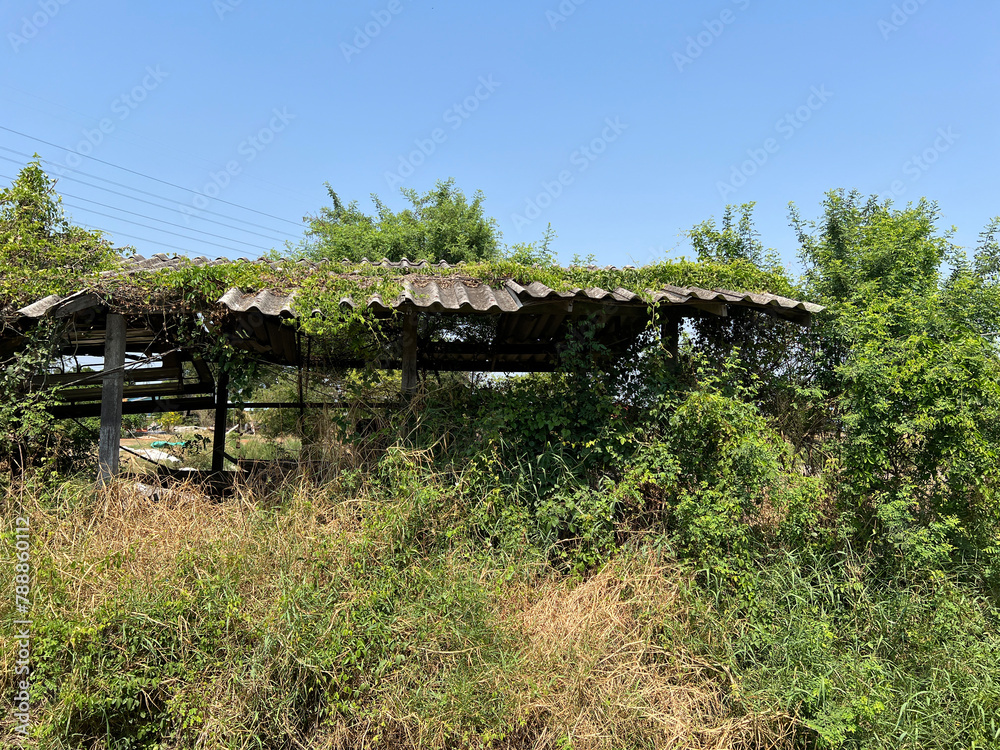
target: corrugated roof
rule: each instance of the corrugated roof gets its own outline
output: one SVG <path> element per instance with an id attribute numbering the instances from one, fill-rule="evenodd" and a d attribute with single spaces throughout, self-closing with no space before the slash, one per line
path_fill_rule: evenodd
<path id="1" fill-rule="evenodd" d="M 342 299 L 341 305 L 363 307 L 381 318 L 404 309 L 476 319 L 455 321 L 462 330 L 456 337 L 439 337 L 431 325 L 418 335 L 417 358 L 420 369 L 432 370 L 530 372 L 556 369 L 574 322 L 594 312 L 602 318 L 597 340 L 611 351 L 623 352 L 647 327 L 649 321 L 648 300 L 684 315 L 726 315 L 732 306 L 762 310 L 796 322 L 806 322 L 821 306 L 776 295 L 666 285 L 658 289 L 598 288 L 555 290 L 536 280 L 526 285 L 510 278 L 487 282 L 463 272 L 463 264 L 399 261 L 361 262 L 357 276 L 364 277 L 364 266 L 403 269 L 395 278 L 403 287 L 398 298 Z M 351 367 L 367 364 L 325 342 L 322 354 L 303 347 L 297 328 L 281 322 L 296 315 L 293 291 L 267 289 L 249 294 L 233 287 L 220 297 L 217 309 L 200 311 L 213 320 L 213 330 L 234 344 L 282 365 L 322 360 L 326 365 Z M 18 311 L 27 320 L 45 317 L 73 318 L 75 325 L 67 345 L 74 353 L 99 354 L 103 349 L 104 311 L 114 300 L 99 292 L 83 291 L 68 295 L 46 297 Z M 175 346 L 167 320 L 174 312 L 152 301 L 145 312 L 154 322 L 137 317 L 129 342 L 138 351 L 164 351 Z M 269 262 L 205 257 L 189 258 L 159 254 L 148 258 L 135 256 L 125 262 L 126 271 L 151 272 L 190 265 L 201 266 Z M 399 347 L 390 342 L 373 358 L 384 367 L 399 366 Z M 315 262 L 297 262 L 306 271 L 320 268 Z M 269 263 L 277 270 L 289 264 Z"/>
<path id="2" fill-rule="evenodd" d="M 493 286 L 460 274 L 462 266 L 409 260 L 372 262 L 364 259 L 360 265 L 406 269 L 413 272 L 400 277 L 405 292 L 396 299 L 387 301 L 375 294 L 362 303 L 366 308 L 382 313 L 411 306 L 423 311 L 489 314 L 527 312 L 545 302 L 578 302 L 602 305 L 646 306 L 643 294 L 659 305 L 691 307 L 717 311 L 729 305 L 762 309 L 789 318 L 802 319 L 822 310 L 822 306 L 767 293 L 750 293 L 666 285 L 658 289 L 630 290 L 622 288 L 608 290 L 597 288 L 557 291 L 537 281 L 524 286 L 511 278 Z M 289 317 L 295 314 L 293 304 L 294 293 L 280 293 L 269 289 L 248 295 L 233 287 L 218 302 L 234 312 L 244 313 L 254 311 L 266 316 Z M 170 256 L 158 254 L 148 258 L 134 256 L 126 261 L 126 271 L 151 272 L 190 265 L 201 266 L 266 262 L 240 259 Z M 49 296 L 18 311 L 21 315 L 31 318 L 56 315 L 69 304 L 78 309 L 83 293 L 66 297 Z M 418 273 L 435 269 L 455 269 L 458 273 L 445 276 Z M 359 302 L 345 297 L 341 303 L 354 308 Z M 316 268 L 316 263 L 299 260 L 300 265 Z"/>

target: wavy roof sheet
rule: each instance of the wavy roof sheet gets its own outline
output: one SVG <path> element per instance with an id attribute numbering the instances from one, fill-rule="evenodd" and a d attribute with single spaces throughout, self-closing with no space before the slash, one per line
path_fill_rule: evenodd
<path id="1" fill-rule="evenodd" d="M 596 311 L 604 318 L 597 338 L 612 351 L 622 352 L 648 327 L 650 299 L 657 305 L 674 309 L 680 315 L 726 315 L 731 307 L 758 309 L 801 324 L 823 307 L 776 295 L 666 285 L 658 289 L 593 288 L 553 289 L 536 280 L 525 285 L 511 278 L 487 283 L 462 273 L 462 266 L 405 260 L 356 263 L 362 267 L 404 269 L 398 277 L 404 291 L 396 298 L 341 299 L 343 306 L 362 307 L 385 318 L 394 311 L 413 310 L 470 318 L 455 322 L 458 334 L 451 338 L 432 335 L 430 326 L 419 337 L 416 357 L 420 369 L 438 370 L 529 372 L 552 370 L 559 364 L 562 349 L 575 320 Z M 307 344 L 305 353 L 295 327 L 282 324 L 282 320 L 295 316 L 294 291 L 264 290 L 248 294 L 231 287 L 218 301 L 216 330 L 236 345 L 282 365 L 313 361 L 314 354 Z M 68 345 L 75 352 L 98 354 L 103 351 L 104 319 L 108 301 L 96 292 L 82 291 L 71 295 L 46 297 L 18 311 L 23 318 L 68 317 L 85 321 Z M 137 351 L 164 351 L 178 345 L 162 337 L 171 313 L 150 302 L 148 314 L 156 319 L 153 325 L 139 317 L 127 334 L 129 345 Z M 138 255 L 126 261 L 126 269 L 138 273 L 185 267 L 267 262 L 218 258 L 169 256 L 160 254 L 147 258 Z M 383 368 L 400 366 L 400 348 L 389 343 L 377 360 Z M 362 366 L 349 355 L 330 351 L 323 362 L 333 366 Z M 318 267 L 314 262 L 299 261 L 307 269 Z"/>
<path id="2" fill-rule="evenodd" d="M 406 269 L 413 272 L 400 278 L 405 290 L 396 300 L 385 300 L 376 294 L 361 302 L 346 297 L 341 303 L 353 307 L 360 304 L 374 311 L 383 313 L 406 307 L 432 312 L 492 314 L 526 312 L 547 302 L 577 302 L 604 305 L 646 306 L 642 294 L 660 305 L 690 307 L 723 314 L 727 305 L 756 308 L 796 320 L 803 320 L 824 308 L 819 305 L 767 293 L 753 293 L 666 285 L 660 289 L 629 290 L 620 287 L 613 290 L 594 288 L 557 291 L 537 281 L 524 286 L 510 279 L 495 287 L 460 274 L 461 265 L 410 260 L 373 262 L 364 259 L 360 265 Z M 294 292 L 285 294 L 267 290 L 248 295 L 233 287 L 218 300 L 231 311 L 244 313 L 254 311 L 266 316 L 290 317 L 295 314 L 293 307 Z M 135 256 L 126 261 L 126 270 L 139 272 L 176 269 L 186 265 L 205 266 L 264 262 L 221 258 L 169 256 L 158 254 L 148 258 Z M 24 316 L 34 318 L 53 314 L 76 296 L 65 297 L 48 297 L 18 311 Z M 435 269 L 457 269 L 459 273 L 446 276 L 418 273 Z M 299 261 L 303 266 L 316 267 L 315 262 Z"/>

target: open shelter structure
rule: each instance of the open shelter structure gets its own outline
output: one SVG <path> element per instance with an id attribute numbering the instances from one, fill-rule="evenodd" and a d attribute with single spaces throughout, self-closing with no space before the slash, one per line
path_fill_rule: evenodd
<path id="1" fill-rule="evenodd" d="M 390 322 L 393 336 L 365 355 L 320 346 L 295 323 L 304 313 L 295 306 L 296 288 L 244 290 L 231 287 L 213 303 L 194 310 L 180 302 L 121 298 L 127 292 L 82 289 L 71 294 L 48 296 L 20 309 L 0 342 L 7 354 L 23 345 L 30 329 L 44 319 L 62 321 L 58 353 L 62 359 L 104 358 L 100 372 L 69 371 L 37 373 L 38 387 L 60 386 L 57 403 L 49 408 L 56 417 L 101 417 L 99 463 L 102 482 L 117 472 L 122 414 L 215 409 L 213 472 L 224 469 L 226 412 L 230 408 L 228 376 L 205 347 L 191 347 L 187 333 L 196 328 L 222 343 L 271 363 L 300 369 L 374 367 L 401 371 L 404 396 L 418 388 L 419 371 L 542 372 L 558 369 L 568 332 L 585 318 L 595 322 L 596 340 L 611 352 L 624 352 L 655 320 L 668 349 L 675 354 L 683 318 L 729 315 L 731 308 L 747 308 L 798 323 L 806 323 L 821 306 L 772 294 L 664 285 L 653 289 L 553 288 L 525 278 L 479 279 L 463 273 L 462 266 L 404 261 L 360 264 L 360 274 L 391 271 L 403 289 L 393 300 L 375 293 L 362 299 L 351 296 L 340 299 L 341 307 L 364 311 L 372 320 Z M 263 262 L 156 255 L 149 258 L 134 256 L 124 262 L 123 274 L 152 274 L 184 268 Z M 322 272 L 321 266 L 303 261 L 305 272 Z M 303 407 L 301 402 L 266 406 Z"/>

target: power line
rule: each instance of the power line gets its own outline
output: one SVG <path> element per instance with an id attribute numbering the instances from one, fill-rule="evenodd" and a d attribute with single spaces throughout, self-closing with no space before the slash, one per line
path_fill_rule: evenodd
<path id="1" fill-rule="evenodd" d="M 64 177 L 64 179 L 135 201 L 168 211 L 176 211 L 175 206 L 167 206 L 107 188 L 73 177 Z M 210 219 L 198 218 L 198 220 L 257 236 L 276 242 L 286 242 L 287 238 L 274 237 L 249 230 L 241 227 Z M 4 175 L 0 175 L 4 179 L 12 180 L 15 179 Z M 3 160 L 14 161 L 4 157 L 0 156 Z M 60 195 L 69 195 L 64 193 Z"/>
<path id="2" fill-rule="evenodd" d="M 63 193 L 65 196 L 95 204 L 110 209 L 127 213 L 180 228 L 188 229 L 188 231 L 196 232 L 221 239 L 247 245 L 258 250 L 267 251 L 271 248 L 265 248 L 232 238 L 217 235 L 192 228 L 187 228 L 175 223 L 122 209 L 102 203 L 78 196 Z M 116 231 L 85 224 L 79 224 L 84 228 L 147 242 L 169 248 L 187 254 L 190 250 L 173 245 L 157 240 L 152 240 L 145 238 Z M 112 216 L 86 208 L 67 203 L 63 205 L 73 208 L 76 208 L 123 221 L 159 231 L 167 231 L 154 227 L 150 227 L 118 217 Z M 195 238 L 191 238 L 177 233 L 167 232 L 195 242 L 204 242 L 239 253 L 240 251 L 220 245 Z M 0 174 L 0 178 L 13 181 L 14 179 L 8 175 Z M 155 206 L 158 204 L 153 204 L 147 201 L 142 201 Z"/>
<path id="3" fill-rule="evenodd" d="M 196 232 L 221 239 L 247 245 L 252 248 L 266 252 L 272 248 L 266 248 L 248 243 L 240 240 L 202 231 L 197 229 L 184 227 L 175 223 L 122 209 L 85 198 L 64 193 L 65 196 L 102 206 L 109 209 L 131 214 L 154 221 L 160 222 L 168 225 L 186 229 L 189 231 Z M 85 224 L 79 224 L 84 228 L 96 230 L 104 233 L 129 237 L 143 241 L 161 245 L 185 253 L 189 252 L 189 250 L 155 240 L 124 234 L 117 231 Z M 63 204 L 69 207 L 76 208 L 130 223 L 138 223 L 136 222 L 131 222 L 124 218 L 116 217 L 101 213 L 85 207 L 76 206 L 68 203 Z M 195 242 L 206 242 L 220 247 L 225 247 L 220 245 L 195 238 L 192 238 L 170 232 L 170 233 Z M 0 178 L 10 180 L 14 180 L 9 175 L 0 174 Z M 160 228 L 146 226 L 157 231 L 167 231 Z M 239 253 L 240 251 L 233 248 L 224 248 Z"/>
<path id="4" fill-rule="evenodd" d="M 171 249 L 177 251 L 183 255 L 187 255 L 191 250 L 165 243 L 160 240 L 153 240 L 146 238 L 120 232 L 114 232 L 114 236 L 127 238 Z M 94 231 L 104 231 L 99 228 L 91 225 L 83 224 L 79 224 L 82 228 Z"/>
<path id="5" fill-rule="evenodd" d="M 70 149 L 0 125 L 0 129 L 31 140 L 78 155 L 91 160 L 171 187 L 205 197 L 202 193 L 149 175 L 102 160 L 92 156 L 83 155 Z M 297 223 L 290 220 L 253 209 L 247 208 L 216 197 L 210 199 L 244 210 L 259 214 L 273 219 L 291 224 L 298 227 Z"/>
<path id="6" fill-rule="evenodd" d="M 169 202 L 169 198 L 105 178 L 97 175 L 93 175 L 73 168 L 56 165 L 61 169 L 66 170 L 121 187 L 128 190 Z M 197 209 L 198 211 L 225 218 L 235 221 L 241 221 L 247 225 L 273 232 L 280 233 L 284 231 L 236 218 L 206 209 Z M 78 178 L 65 176 L 61 178 L 80 183 L 99 190 L 103 190 L 124 197 L 145 202 L 149 202 L 141 199 L 106 188 L 94 185 Z M 31 159 L 35 157 L 0 145 L 0 149 Z M 16 164 L 20 166 L 21 162 L 0 155 L 0 159 Z M 287 240 L 261 235 L 260 236 L 277 241 L 285 241 Z M 237 227 L 225 226 L 254 234 L 259 234 Z M 157 206 L 169 210 L 176 210 L 175 206 Z M 40 159 L 41 162 L 55 165 L 55 162 L 45 159 Z M 200 221 L 212 222 L 213 220 L 196 217 Z M 295 238 L 290 233 L 287 238 Z M 245 209 L 249 211 L 253 209 Z"/>
<path id="7" fill-rule="evenodd" d="M 90 203 L 119 212 L 125 213 L 179 228 L 183 228 L 189 231 L 224 240 L 246 245 L 249 247 L 266 252 L 273 248 L 268 248 L 260 246 L 247 242 L 197 229 L 185 227 L 181 225 L 171 222 L 124 209 L 119 208 L 90 199 L 72 195 L 64 192 L 63 196 Z M 83 208 L 82 210 L 91 210 Z"/>
<path id="8" fill-rule="evenodd" d="M 152 144 L 159 151 L 168 151 L 188 158 L 188 164 L 196 164 L 201 168 L 214 168 L 216 164 L 202 156 L 181 150 L 170 144 L 142 135 L 119 124 L 113 133 L 107 133 L 109 137 L 121 140 L 126 143 L 146 149 Z M 77 126 L 98 120 L 91 114 L 83 113 L 56 101 L 50 100 L 6 83 L 0 83 L 0 88 L 6 88 L 41 102 L 47 103 L 72 114 L 79 118 L 75 120 L 23 102 L 12 102 L 18 105 Z M 310 199 L 306 194 L 283 185 L 246 174 L 244 178 L 298 197 Z M 122 138 L 122 134 L 129 134 L 132 138 Z"/>
<path id="9" fill-rule="evenodd" d="M 162 209 L 172 211 L 175 209 L 170 206 L 165 206 L 120 192 L 101 187 L 73 177 L 66 177 L 65 179 L 132 200 Z M 241 227 L 214 220 L 199 218 L 199 220 L 245 233 L 261 237 L 275 242 L 284 243 L 286 239 L 271 236 L 245 229 Z M 66 193 L 60 193 L 63 195 L 69 195 Z"/>
<path id="10" fill-rule="evenodd" d="M 83 207 L 75 206 L 71 206 L 91 213 L 131 224 L 156 231 L 174 235 L 193 242 L 212 245 L 239 254 L 240 250 L 206 240 L 202 240 L 197 238 L 193 238 L 168 230 L 151 226 L 130 220 L 121 218 Z"/>

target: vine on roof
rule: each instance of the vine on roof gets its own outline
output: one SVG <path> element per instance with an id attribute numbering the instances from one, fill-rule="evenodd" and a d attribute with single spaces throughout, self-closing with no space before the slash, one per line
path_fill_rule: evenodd
<path id="1" fill-rule="evenodd" d="M 280 294 L 294 293 L 292 305 L 302 331 L 316 337 L 356 337 L 376 329 L 367 307 L 374 297 L 388 307 L 403 294 L 405 278 L 455 277 L 498 286 L 510 279 L 524 286 L 537 281 L 559 292 L 577 288 L 626 289 L 646 299 L 667 285 L 795 295 L 794 287 L 780 267 L 739 258 L 666 261 L 635 268 L 559 267 L 549 245 L 555 234 L 549 229 L 540 245 L 517 245 L 501 253 L 495 226 L 484 220 L 479 193 L 471 203 L 448 181 L 424 196 L 408 195 L 415 208 L 397 215 L 382 207 L 379 217 L 365 217 L 354 207 L 341 209 L 310 223 L 312 243 L 285 254 L 274 252 L 258 261 L 204 265 L 185 263 L 155 271 L 137 270 L 98 233 L 74 227 L 64 218 L 54 184 L 35 160 L 24 168 L 13 185 L 0 194 L 0 307 L 9 319 L 19 307 L 47 296 L 87 290 L 101 294 L 113 308 L 126 313 L 146 312 L 152 307 L 204 315 L 223 313 L 218 300 L 234 287 L 246 295 L 268 290 Z M 322 260 L 316 254 L 324 250 L 342 250 L 345 241 L 357 235 L 365 237 L 364 249 L 388 248 L 396 258 L 413 242 L 413 257 L 444 257 L 451 261 L 480 257 L 457 265 L 411 268 L 348 260 Z M 441 254 L 435 244 L 473 243 L 463 251 Z M 452 236 L 443 230 L 454 226 L 476 228 L 476 232 Z"/>

